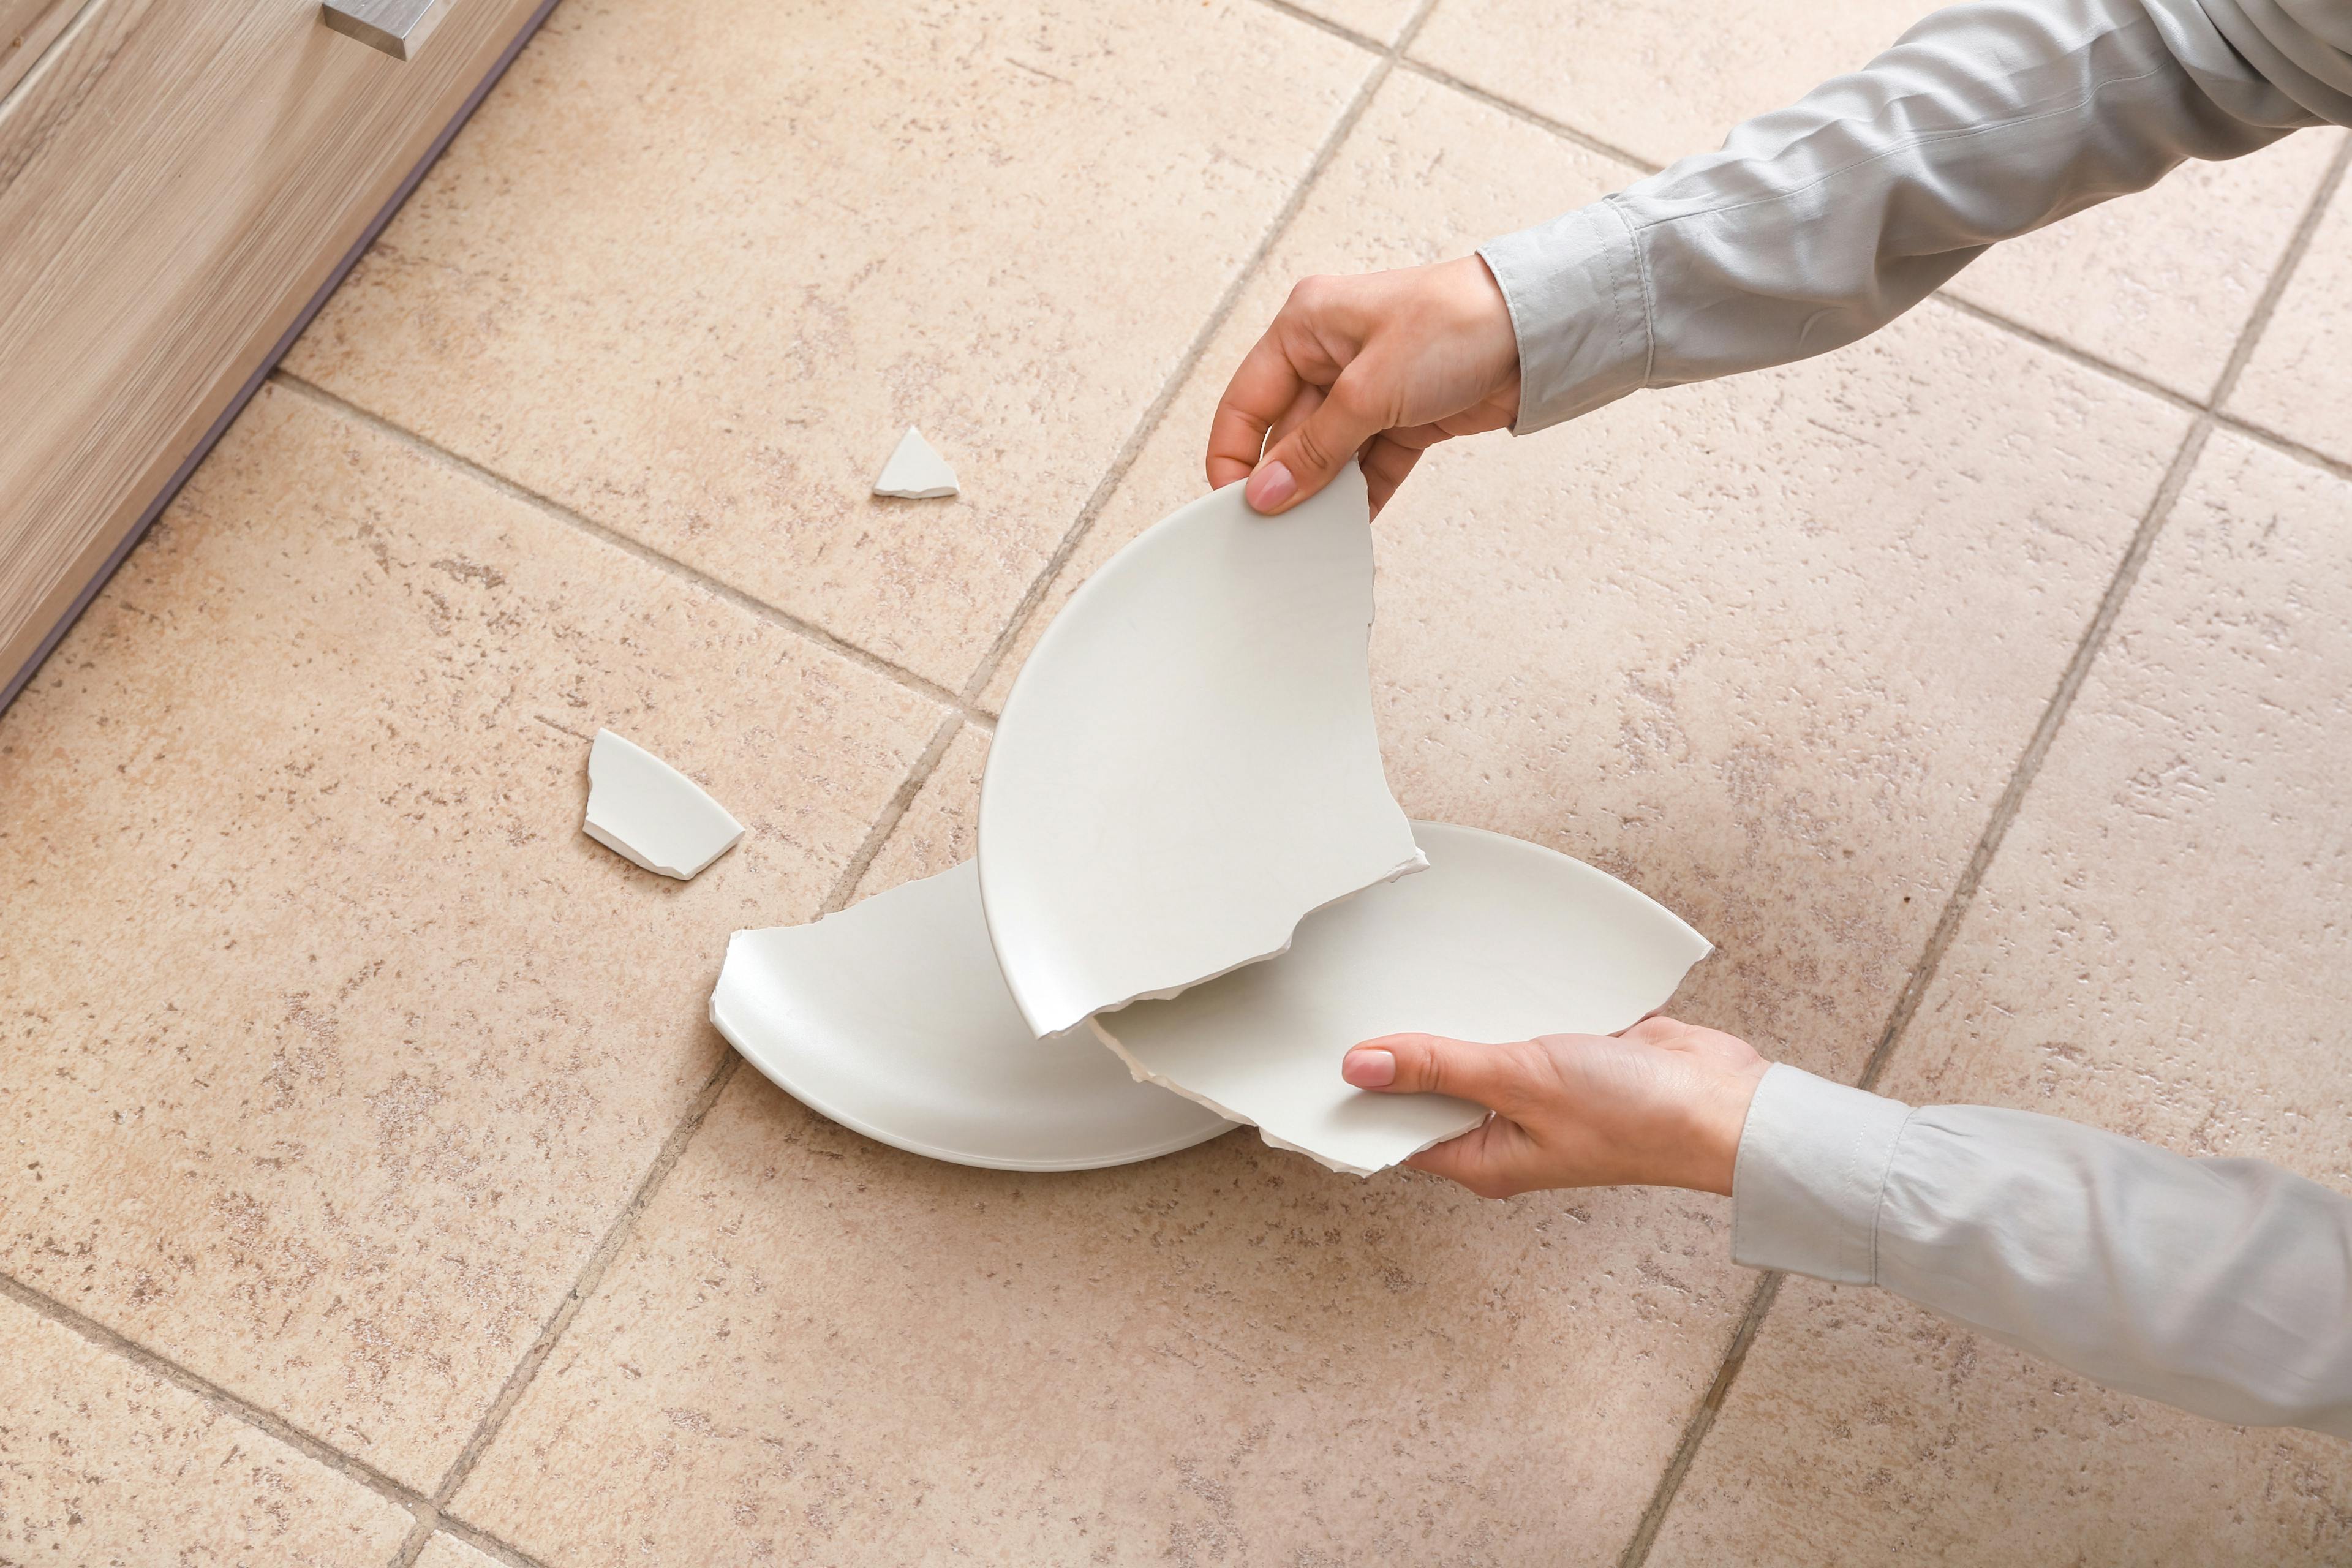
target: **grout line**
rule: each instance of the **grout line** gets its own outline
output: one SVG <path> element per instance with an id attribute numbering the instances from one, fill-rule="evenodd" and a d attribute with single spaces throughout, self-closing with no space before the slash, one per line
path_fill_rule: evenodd
<path id="1" fill-rule="evenodd" d="M 2254 353 L 2352 158 L 2352 140 L 2347 141 L 2318 184 L 2216 380 L 2210 403 L 2201 406 L 2118 564 L 2105 595 L 1990 816 L 1959 880 L 1956 883 L 1922 953 L 1857 1081 L 1857 1086 L 1870 1090 L 1881 1080 L 1997 853 L 2146 563 L 2153 544 L 2221 417 L 2216 410 L 2231 395 Z"/>
<path id="2" fill-rule="evenodd" d="M 403 1539 L 392 1560 L 393 1564 L 412 1564 L 422 1553 L 435 1534 L 438 1522 L 437 1510 L 419 1512 L 410 1531 Z"/>
<path id="3" fill-rule="evenodd" d="M 2217 381 L 2206 406 L 2217 413 L 2227 404 L 2252 355 L 2293 277 L 2307 251 L 2333 198 L 2352 165 L 2352 137 L 2346 138 L 2320 180 Z"/>
<path id="4" fill-rule="evenodd" d="M 1368 35 L 1307 9 L 1290 0 L 1258 0 L 1259 4 L 1269 9 L 1322 31 L 1375 55 L 1384 55 L 1390 52 L 1390 46 Z"/>
<path id="5" fill-rule="evenodd" d="M 1929 987 L 2061 727 L 2178 496 L 2184 488 L 2214 423 L 2209 411 L 2191 424 L 2140 521 L 2093 616 L 1990 813 L 1958 880 L 1955 884 L 1855 1083 L 1865 1090 L 1874 1088 Z M 1768 1270 L 1738 1327 L 1706 1398 L 1693 1415 L 1621 1561 L 1620 1568 L 1642 1567 L 1778 1293 L 1780 1274 Z"/>
<path id="6" fill-rule="evenodd" d="M 544 1568 L 539 1562 L 495 1535 L 445 1514 L 437 1521 L 437 1531 L 456 1539 L 509 1568 Z M 418 1549 L 420 1554 L 424 1547 L 421 1542 Z"/>
<path id="7" fill-rule="evenodd" d="M 496 1539 L 439 1513 L 467 1479 L 499 1433 L 558 1342 L 613 1265 L 642 1215 L 650 1206 L 711 1109 L 739 1068 L 742 1058 L 730 1048 L 665 1141 L 652 1164 L 567 1293 L 516 1367 L 436 1488 L 431 1503 L 438 1527 L 499 1545 Z M 882 847 L 949 748 L 963 719 L 955 711 L 944 716 L 925 748 L 876 819 L 822 906 L 820 916 L 844 908 Z M 390 1568 L 411 1568 L 430 1540 L 431 1530 L 414 1531 Z M 538 1568 L 516 1552 L 512 1559 L 519 1568 Z"/>
<path id="8" fill-rule="evenodd" d="M 943 720 L 894 794 L 877 816 L 858 850 L 853 855 L 821 907 L 820 917 L 845 910 L 880 851 L 947 752 L 962 721 L 951 713 Z"/>
<path id="9" fill-rule="evenodd" d="M 1855 1083 L 1870 1090 L 1881 1080 L 1899 1041 L 1923 1001 L 2040 769 L 2106 640 L 2177 499 L 2187 485 L 2215 423 L 2209 412 L 2191 424 L 2134 532 L 2103 596 L 2027 742 L 1930 933 Z"/>
<path id="10" fill-rule="evenodd" d="M 403 1545 L 414 1542 L 418 1552 L 436 1529 L 459 1536 L 512 1568 L 542 1568 L 537 1562 L 496 1537 L 443 1516 L 433 1500 L 404 1483 L 230 1392 L 210 1379 L 137 1342 L 12 1276 L 0 1273 L 0 1295 L 72 1332 L 101 1351 L 121 1358 L 191 1394 L 216 1414 L 234 1419 L 352 1481 L 411 1514 L 416 1522 Z"/>
<path id="11" fill-rule="evenodd" d="M 222 1387 L 214 1381 L 142 1345 L 73 1308 L 6 1274 L 0 1274 L 0 1295 L 70 1331 L 100 1349 L 110 1352 L 196 1396 L 209 1408 L 247 1425 L 411 1512 L 429 1516 L 435 1511 L 428 1499 L 365 1461 L 354 1458 Z"/>
<path id="12" fill-rule="evenodd" d="M 2217 413 L 2214 420 L 2216 428 L 2265 447 L 2287 458 L 2325 471 L 2340 479 L 2352 480 L 2352 462 L 2330 456 L 2240 416 Z"/>
<path id="13" fill-rule="evenodd" d="M 1767 1270 L 1759 1280 L 1714 1379 L 1686 1427 L 1620 1559 L 1620 1568 L 1643 1568 L 1683 1479 L 1721 1408 L 1785 1277 L 1780 1270 Z"/>
<path id="14" fill-rule="evenodd" d="M 2063 340 L 2052 336 L 1989 308 L 1949 292 L 1948 288 L 1931 294 L 1921 304 L 1933 303 L 1988 325 L 2183 411 L 2199 414 L 2208 413 L 2207 405 L 2191 396 Z"/>
<path id="15" fill-rule="evenodd" d="M 467 1539 L 504 1546 L 497 1539 L 441 1513 L 501 1431 L 547 1359 L 617 1258 L 641 1215 L 649 1208 L 705 1119 L 739 1068 L 742 1058 L 730 1047 L 667 1138 L 629 1200 L 588 1259 L 577 1279 L 504 1384 L 470 1437 L 436 1486 L 430 1503 L 435 1525 Z M 890 799 L 878 814 L 820 910 L 820 916 L 844 909 L 882 847 L 949 748 L 963 719 L 952 711 L 944 716 Z M 421 1519 L 390 1568 L 411 1568 L 433 1534 Z M 538 1568 L 509 1547 L 510 1560 L 519 1568 Z"/>
<path id="16" fill-rule="evenodd" d="M 1550 117 L 1517 101 L 1475 85 L 1442 68 L 1419 60 L 1401 60 L 1403 69 L 1581 148 L 1633 168 L 1646 176 L 1659 172 L 1665 166 Z"/>
<path id="17" fill-rule="evenodd" d="M 2352 141 L 2347 142 L 2320 182 L 2248 317 L 2206 404 L 2188 404 L 2198 412 L 2127 545 L 2095 613 L 1990 813 L 1976 845 L 1855 1083 L 1867 1091 L 1882 1080 L 2021 806 L 2171 512 L 2215 428 L 2236 424 L 2217 413 L 2250 362 L 2337 187 L 2352 166 Z M 1768 1270 L 1705 1398 L 1695 1413 L 1621 1561 L 1621 1568 L 1642 1568 L 1704 1440 L 1727 1395 L 1778 1293 L 1781 1275 Z"/>
<path id="18" fill-rule="evenodd" d="M 618 1256 L 641 1214 L 648 1207 L 740 1064 L 740 1057 L 729 1047 L 667 1138 L 630 1198 L 586 1262 L 577 1279 L 509 1375 L 467 1443 L 436 1487 L 431 1504 L 437 1511 L 445 1509 L 502 1429 L 531 1380 Z M 395 1560 L 393 1568 L 409 1568 L 415 1553 L 405 1552 Z"/>
<path id="19" fill-rule="evenodd" d="M 554 521 L 583 532 L 759 618 L 814 643 L 937 703 L 972 717 L 962 700 L 939 683 L 631 538 L 281 368 L 272 372 L 268 380 L 404 447 L 426 459 L 498 491 Z"/>
<path id="20" fill-rule="evenodd" d="M 1243 263 L 1114 457 L 1066 532 L 1032 581 L 997 637 L 965 684 L 958 702 L 968 717 L 1046 597 L 1047 592 L 1079 548 L 1249 288 L 1435 5 L 1437 0 L 1421 0 L 1392 44 L 1379 49 L 1380 58 L 1343 110 L 1296 187 Z M 1286 15 L 1300 15 L 1281 5 L 1271 6 Z"/>

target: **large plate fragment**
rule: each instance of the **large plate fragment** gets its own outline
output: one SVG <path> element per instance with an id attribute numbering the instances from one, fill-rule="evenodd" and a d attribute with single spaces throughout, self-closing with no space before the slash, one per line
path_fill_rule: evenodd
<path id="1" fill-rule="evenodd" d="M 939 876 L 902 886 L 810 924 L 736 932 L 709 1005 L 713 1024 L 760 1072 L 822 1114 L 869 1137 L 930 1158 L 1007 1170 L 1075 1170 L 1130 1163 L 1187 1147 L 1228 1130 L 1230 1122 L 1200 1104 L 1133 1079 L 1087 1029 L 1039 1041 L 1032 1037 L 1006 992 L 984 931 L 973 866 L 968 862 Z"/>
<path id="2" fill-rule="evenodd" d="M 1424 864 L 1385 781 L 1373 721 L 1368 666 L 1373 563 L 1365 480 L 1352 461 L 1323 492 L 1278 519 L 1253 513 L 1236 483 L 1177 510 L 1118 552 L 1075 594 L 1039 642 L 1007 700 L 986 764 L 979 818 L 979 867 L 989 931 L 1014 1000 L 1035 1034 L 1053 1034 L 1139 997 L 1160 996 L 1281 952 L 1306 914 Z"/>
<path id="3" fill-rule="evenodd" d="M 1369 1037 L 1412 1031 L 1495 1043 L 1553 1033 L 1615 1033 L 1663 1005 L 1711 944 L 1667 909 L 1601 871 L 1544 847 L 1478 829 L 1423 823 L 1413 826 L 1430 869 L 1321 911 L 1302 921 L 1289 952 L 1162 1001 L 1144 1002 L 1092 1021 L 1097 1033 L 1139 1078 L 1170 1088 L 1235 1120 L 1255 1123 L 1267 1143 L 1305 1153 L 1335 1170 L 1364 1176 L 1480 1124 L 1483 1110 L 1447 1096 L 1374 1094 L 1348 1086 L 1339 1073 L 1346 1050 Z"/>

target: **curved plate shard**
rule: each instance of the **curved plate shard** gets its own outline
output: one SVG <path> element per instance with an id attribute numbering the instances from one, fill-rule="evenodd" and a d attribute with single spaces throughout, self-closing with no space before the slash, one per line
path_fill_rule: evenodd
<path id="1" fill-rule="evenodd" d="M 587 836 L 643 868 L 672 879 L 689 880 L 743 837 L 744 827 L 695 783 L 656 756 L 609 730 L 600 730 L 593 742 L 589 763 L 591 787 L 583 830 Z"/>
<path id="2" fill-rule="evenodd" d="M 1074 595 L 1036 647 L 1006 703 L 986 764 L 979 818 L 979 866 L 989 933 L 1013 998 L 1034 1033 L 1050 1035 L 1139 998 L 1160 997 L 1283 952 L 1302 918 L 1365 889 L 1420 869 L 1425 863 L 1385 782 L 1373 720 L 1368 659 L 1372 605 L 1372 554 L 1365 480 L 1353 462 L 1320 494 L 1278 519 L 1251 512 L 1236 483 L 1178 510 L 1118 552 Z"/>
<path id="3" fill-rule="evenodd" d="M 1511 1041 L 1546 1033 L 1614 1033 L 1664 1005 L 1711 944 L 1668 910 L 1604 872 L 1541 847 L 1477 829 L 1423 823 L 1413 828 L 1430 863 L 1426 872 L 1321 911 L 1301 923 L 1289 952 L 1162 1001 L 1140 1003 L 1092 1023 L 1097 1035 L 1136 1074 L 1260 1130 L 1266 1143 L 1305 1153 L 1334 1170 L 1365 1176 L 1479 1124 L 1486 1112 L 1460 1100 L 1433 1095 L 1382 1095 L 1355 1089 L 1340 1079 L 1339 1064 L 1350 1046 L 1386 1034 L 1422 1032 L 1479 1041 Z"/>
<path id="4" fill-rule="evenodd" d="M 973 866 L 968 862 L 937 877 L 904 885 L 810 924 L 735 932 L 709 1005 L 713 1024 L 761 1073 L 821 1114 L 868 1137 L 927 1157 L 982 1167 L 1034 1171 L 1079 1170 L 1131 1163 L 1188 1147 L 1229 1130 L 1228 1121 L 1201 1105 L 1135 1079 L 1085 1031 L 1041 1041 L 1032 1037 L 1003 984 L 982 923 Z"/>

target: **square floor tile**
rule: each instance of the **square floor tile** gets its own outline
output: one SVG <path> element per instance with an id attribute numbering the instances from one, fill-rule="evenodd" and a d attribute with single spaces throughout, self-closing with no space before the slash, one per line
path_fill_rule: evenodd
<path id="1" fill-rule="evenodd" d="M 294 373 L 694 567 L 950 688 L 967 679 L 1311 162 L 1375 58 L 1360 47 L 1252 0 L 1181 5 L 931 0 L 908 10 L 854 5 L 779 6 L 758 0 L 646 5 L 574 0 L 559 10 L 289 357 Z M 959 470 L 961 500 L 916 502 L 872 497 L 871 481 L 908 424 L 919 426 Z"/>
<path id="2" fill-rule="evenodd" d="M 605 1279 L 454 1503 L 457 1514 L 554 1565 L 784 1562 L 1614 1563 L 1744 1303 L 1748 1276 L 1726 1265 L 1722 1204 L 1685 1194 L 1591 1193 L 1488 1205 L 1427 1177 L 1340 1177 L 1238 1131 L 1185 1153 L 1114 1171 L 1044 1176 L 981 1172 L 922 1161 L 834 1128 L 749 1071 L 737 1074 Z"/>
<path id="3" fill-rule="evenodd" d="M 165 1379 L 5 1298 L 0 1301 L 0 1562 L 27 1565 L 262 1564 L 327 1568 L 389 1563 L 414 1522 L 405 1510 L 347 1476 L 329 1468 Z"/>
<path id="4" fill-rule="evenodd" d="M 2352 463 L 2352 178 L 2340 183 L 2305 256 L 2301 259 L 2228 406 L 2231 412 L 2319 451 L 2341 463 Z"/>
<path id="5" fill-rule="evenodd" d="M 2342 950 L 2344 889 L 2352 884 L 2352 795 L 2342 763 L 2352 677 L 2352 484 L 2224 434 L 2205 451 L 1896 1056 L 1885 1090 L 1916 1103 L 1983 1102 L 2074 1117 L 2193 1154 L 2263 1157 L 2352 1193 L 2352 1083 L 2341 1026 L 2352 997 Z M 2343 1442 L 2309 1434 L 2235 1428 L 2102 1389 L 1882 1295 L 1791 1280 L 1776 1304 L 1671 1514 L 1654 1563 L 2341 1563 L 2352 1556 L 2352 1471 Z"/>
<path id="6" fill-rule="evenodd" d="M 1781 371 L 1635 397 L 1527 441 L 1494 435 L 1437 449 L 1378 521 L 1374 683 L 1391 780 L 1411 814 L 1508 831 L 1603 865 L 1673 907 L 1719 944 L 1678 1005 L 1839 1078 L 1858 1071 L 2187 427 L 2187 415 L 1942 306 L 1930 306 L 1864 344 Z M 1386 85 L 1024 634 L 1008 672 L 1076 583 L 1143 527 L 1199 492 L 1207 420 L 1227 374 L 1298 276 L 1413 262 L 1466 247 L 1515 197 L 1601 186 L 1613 167 L 1426 80 L 1401 74 Z"/>
<path id="7" fill-rule="evenodd" d="M 0 1268 L 425 1491 L 434 1485 L 560 1300 L 724 1048 L 704 1015 L 730 931 L 813 916 L 944 715 L 872 672 L 288 390 L 265 389 L 0 724 L 0 1138 L 26 1173 L 0 1188 Z M 589 737 L 606 724 L 694 775 L 749 826 L 746 839 L 689 885 L 639 871 L 581 834 Z"/>
<path id="8" fill-rule="evenodd" d="M 1414 42 L 1412 57 L 1658 165 L 1718 147 L 1738 121 L 1791 103 L 1826 79 L 1863 67 L 1935 6 L 1923 0 L 1885 0 L 1825 8 L 1777 0 L 1694 14 L 1664 0 L 1612 0 L 1565 8 L 1536 0 L 1444 0 Z M 2114 200 L 1994 249 L 1959 275 L 1952 292 L 2194 398 L 2208 395 L 2342 135 L 2333 130 L 2303 132 L 2246 160 L 2185 165 L 2150 191 Z M 1568 207 L 1567 199 L 1528 207 L 1507 227 L 1526 227 Z"/>

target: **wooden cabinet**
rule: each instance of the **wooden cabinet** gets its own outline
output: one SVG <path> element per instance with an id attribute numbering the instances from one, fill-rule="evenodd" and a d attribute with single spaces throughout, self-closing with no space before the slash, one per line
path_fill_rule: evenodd
<path id="1" fill-rule="evenodd" d="M 553 0 L 452 0 L 412 59 L 400 60 L 325 26 L 318 0 L 0 0 L 0 707 L 233 415 Z"/>

